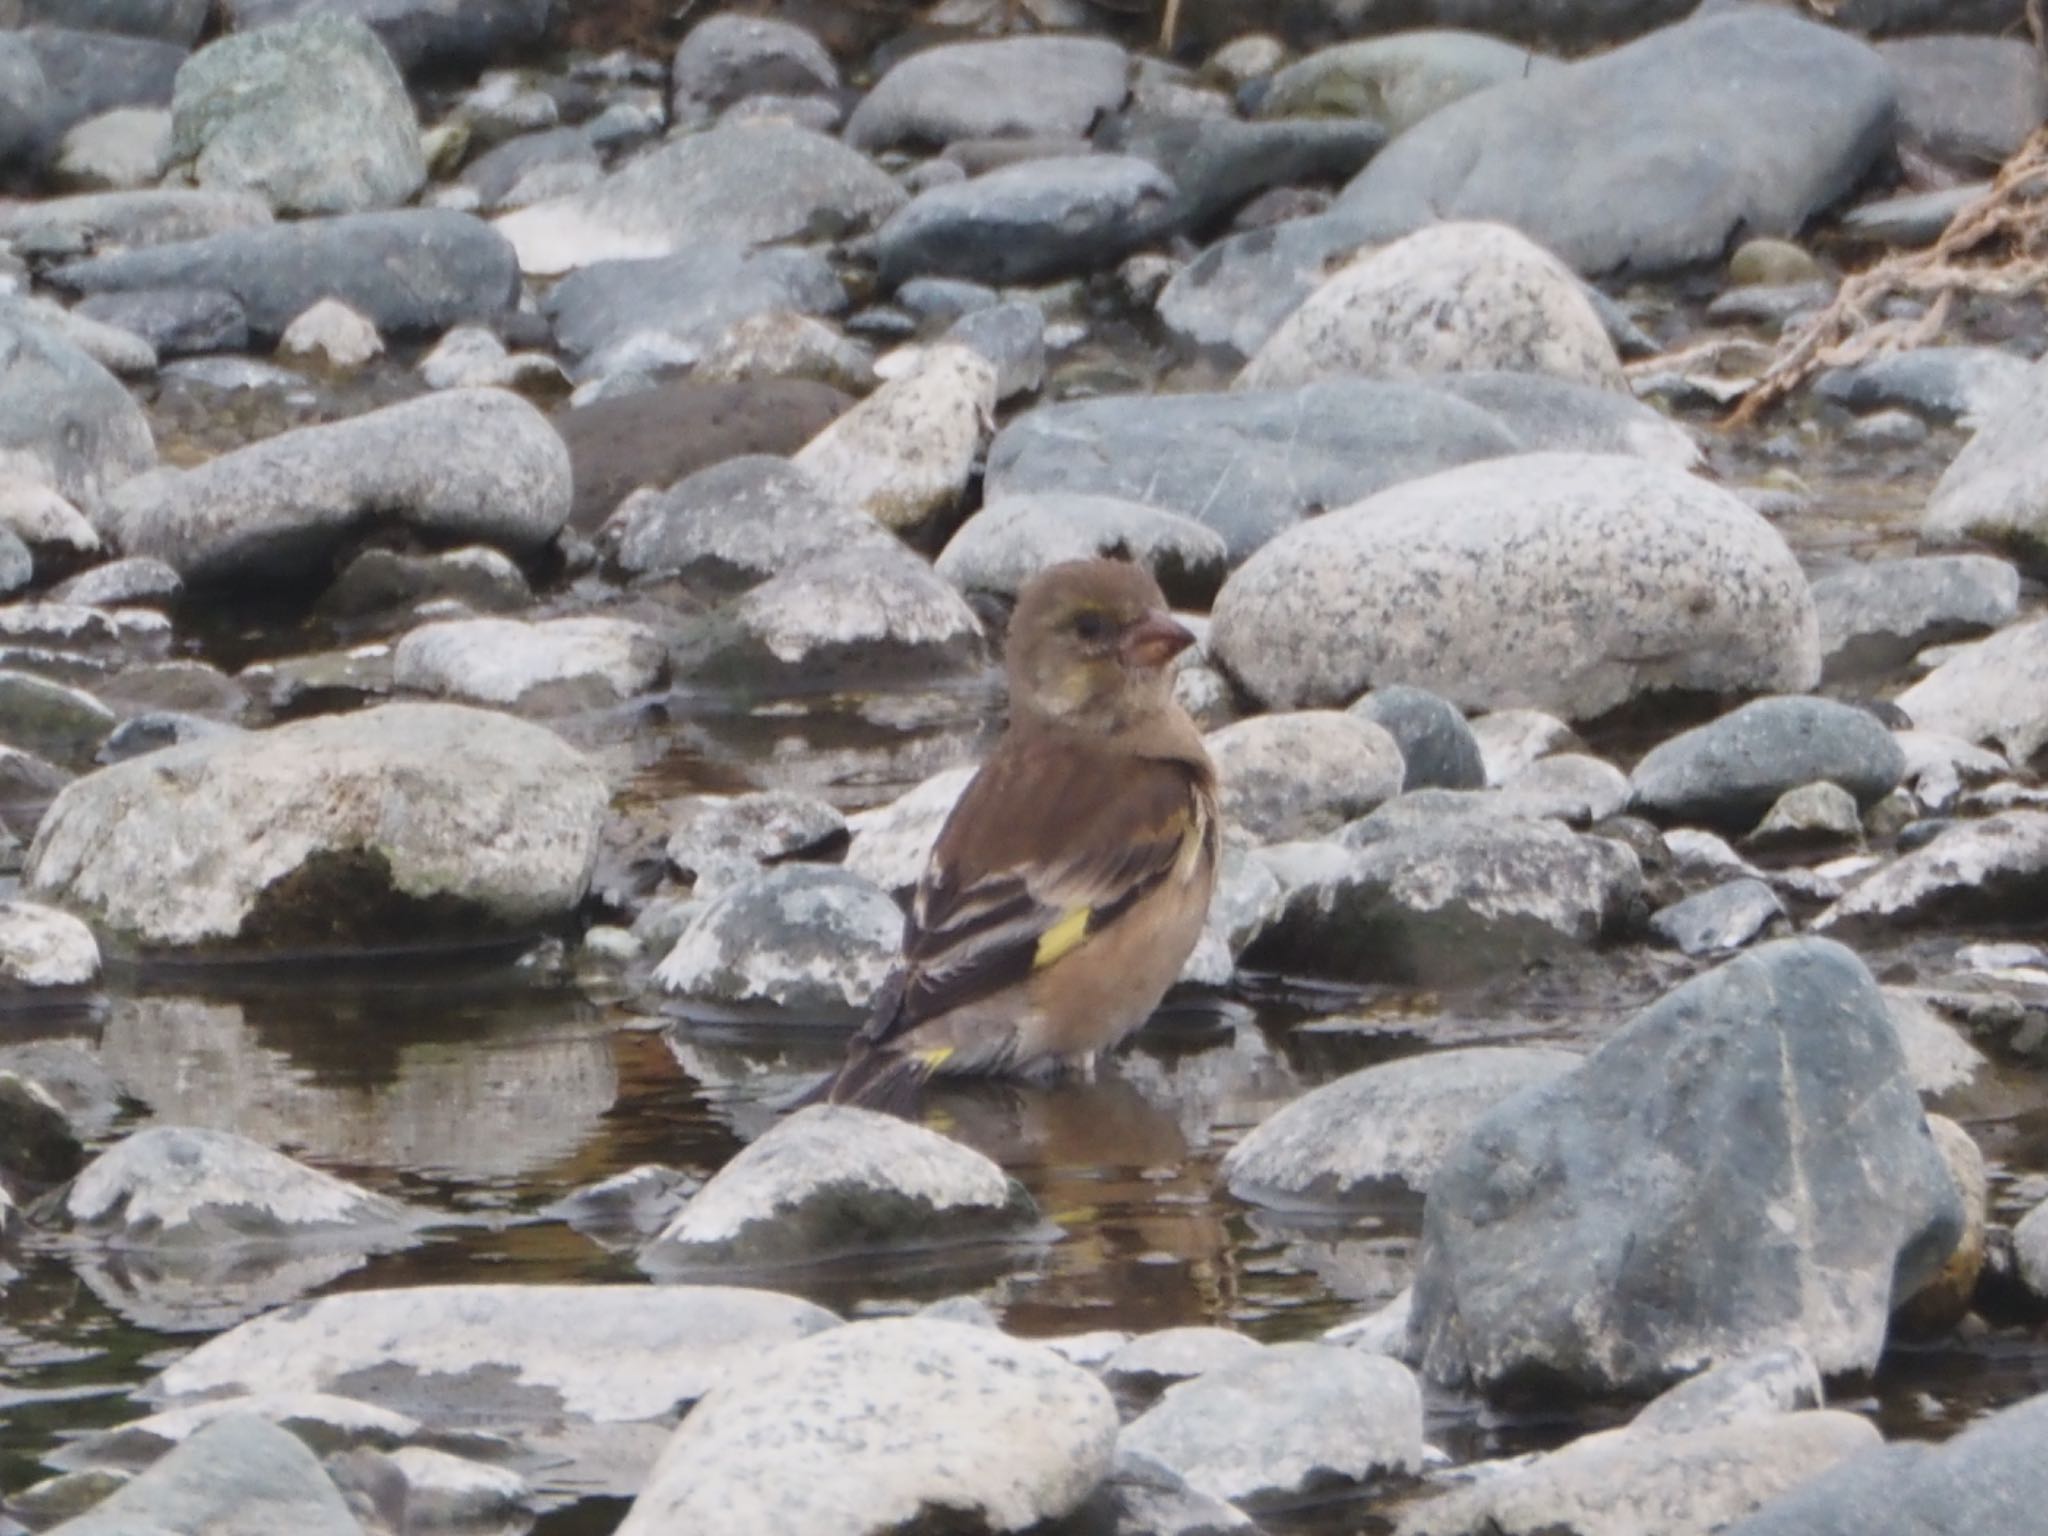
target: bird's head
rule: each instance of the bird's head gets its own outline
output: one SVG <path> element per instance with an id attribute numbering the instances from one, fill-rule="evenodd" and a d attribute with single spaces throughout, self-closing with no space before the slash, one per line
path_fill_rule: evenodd
<path id="1" fill-rule="evenodd" d="M 1011 623 L 1005 657 L 1014 712 L 1030 714 L 1055 723 L 1106 734 L 1137 723 L 1171 702 L 1172 684 L 1168 665 L 1195 637 L 1171 617 L 1156 581 L 1139 566 L 1120 560 L 1098 559 L 1057 564 L 1038 574 L 1022 589 Z"/>

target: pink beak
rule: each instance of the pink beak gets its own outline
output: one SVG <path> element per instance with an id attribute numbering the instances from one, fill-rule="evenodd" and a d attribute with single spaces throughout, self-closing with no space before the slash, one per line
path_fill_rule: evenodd
<path id="1" fill-rule="evenodd" d="M 1120 648 L 1122 657 L 1127 665 L 1147 670 L 1162 667 L 1194 642 L 1195 635 L 1165 612 L 1155 610 L 1123 631 Z"/>

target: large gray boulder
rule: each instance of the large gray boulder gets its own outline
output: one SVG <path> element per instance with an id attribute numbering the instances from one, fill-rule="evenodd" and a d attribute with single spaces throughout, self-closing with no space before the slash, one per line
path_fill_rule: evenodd
<path id="1" fill-rule="evenodd" d="M 11 476 L 49 487 L 90 515 L 118 485 L 156 465 L 156 449 L 149 425 L 139 406 L 115 377 L 74 344 L 37 323 L 25 312 L 0 314 L 0 477 Z"/>
<path id="2" fill-rule="evenodd" d="M 1426 1202 L 1410 1338 L 1431 1377 L 1499 1392 L 1542 1381 L 1594 1392 L 1644 1392 L 1717 1360 L 1781 1343 L 1802 1344 L 1826 1374 L 1874 1369 L 1892 1307 L 1938 1270 L 1962 1231 L 1962 1206 L 1923 1118 L 1883 997 L 1856 955 L 1827 940 L 1774 942 L 1684 985 L 1638 1016 L 1569 1074 L 1511 1099 L 1482 1120 L 1440 1168 Z"/>
<path id="3" fill-rule="evenodd" d="M 1211 654 L 1267 707 L 1342 706 L 1370 688 L 1398 682 L 1428 688 L 1467 709 L 1531 706 L 1574 719 L 1591 718 L 1655 690 L 1793 691 L 1813 686 L 1820 673 L 1817 626 L 1806 578 L 1779 534 L 1733 495 L 1673 468 L 1626 457 L 1550 452 L 1470 464 L 1396 487 L 1280 535 L 1228 577 L 1214 607 Z"/>
<path id="4" fill-rule="evenodd" d="M 1515 225 L 1582 273 L 1664 270 L 1716 259 L 1736 234 L 1790 234 L 1849 191 L 1891 146 L 1895 89 L 1891 69 L 1870 46 L 1781 10 L 1741 6 L 1698 17 L 1602 55 L 1477 93 L 1445 107 L 1390 144 L 1347 188 L 1331 211 L 1361 239 L 1389 239 L 1440 219 L 1488 219 Z"/>
<path id="5" fill-rule="evenodd" d="M 347 716 L 324 716 L 258 732 L 210 735 L 99 771 L 71 783 L 53 802 L 30 850 L 24 877 L 31 889 L 80 911 L 125 942 L 150 950 L 384 941 L 516 934 L 567 914 L 582 899 L 594 861 L 608 792 L 593 766 L 551 732 L 497 713 L 449 705 L 399 704 Z"/>
<path id="6" fill-rule="evenodd" d="M 1906 754 L 1871 712 L 1815 696 L 1757 699 L 1711 722 L 1661 743 L 1639 762 L 1630 778 L 1637 809 L 1660 819 L 1703 823 L 1746 832 L 1785 794 L 1804 785 L 1825 781 L 1847 790 L 1866 808 L 1897 788 L 1906 771 Z"/>
<path id="7" fill-rule="evenodd" d="M 950 1525 L 992 1533 L 1023 1532 L 1077 1510 L 1108 1473 L 1117 1438 L 1117 1416 L 1107 1388 L 1042 1345 L 1009 1338 L 992 1329 L 920 1318 L 861 1321 L 768 1353 L 708 1394 L 671 1438 L 617 1536 L 714 1529 L 724 1536 L 861 1536 L 906 1529 L 940 1511 Z"/>

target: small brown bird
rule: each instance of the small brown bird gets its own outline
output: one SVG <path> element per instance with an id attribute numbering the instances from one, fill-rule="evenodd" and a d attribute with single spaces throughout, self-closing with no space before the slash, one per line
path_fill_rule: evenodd
<path id="1" fill-rule="evenodd" d="M 1086 1067 L 1143 1023 L 1179 974 L 1201 932 L 1216 877 L 1220 831 L 1214 772 L 1196 726 L 1174 699 L 1168 664 L 1194 637 L 1168 614 L 1160 588 L 1141 567 L 1112 559 L 1053 565 L 1026 585 L 1015 610 L 1005 655 L 1012 711 L 1007 731 L 957 803 L 935 844 L 906 919 L 901 958 L 837 1074 L 809 1097 L 904 1112 L 933 1074 L 1036 1074 L 1071 1064 Z"/>

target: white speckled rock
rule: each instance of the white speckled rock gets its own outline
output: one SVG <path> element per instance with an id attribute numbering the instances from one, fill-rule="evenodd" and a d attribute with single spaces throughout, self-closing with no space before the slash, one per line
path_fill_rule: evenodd
<path id="1" fill-rule="evenodd" d="M 843 866 L 896 895 L 912 889 L 921 876 L 938 833 L 978 769 L 971 765 L 939 772 L 891 802 L 847 818 L 852 838 Z"/>
<path id="2" fill-rule="evenodd" d="M 573 909 L 587 888 L 607 801 L 606 785 L 590 763 L 551 732 L 497 713 L 446 705 L 392 705 L 346 716 L 324 716 L 266 730 L 199 739 L 101 770 L 68 784 L 42 820 L 24 872 L 29 889 L 72 906 L 137 945 L 180 947 L 256 942 L 268 927 L 288 936 L 345 932 L 360 919 L 365 939 L 386 922 L 385 938 L 419 937 L 418 904 L 453 904 L 471 933 L 523 928 Z M 316 886 L 330 889 L 294 893 L 302 874 Z M 313 911 L 291 910 L 311 895 Z"/>
<path id="3" fill-rule="evenodd" d="M 1474 1047 L 1431 1052 L 1362 1069 L 1316 1089 L 1287 1105 L 1251 1131 L 1225 1158 L 1221 1174 L 1236 1197 L 1271 1206 L 1319 1206 L 1382 1193 L 1390 1183 L 1425 1192 L 1437 1164 L 1477 1118 L 1513 1092 L 1560 1075 L 1579 1062 L 1574 1053 L 1542 1047 Z"/>
<path id="4" fill-rule="evenodd" d="M 1120 1449 L 1162 1461 L 1202 1492 L 1235 1504 L 1281 1499 L 1323 1489 L 1333 1482 L 1362 1483 L 1380 1473 L 1419 1470 L 1423 1456 L 1421 1394 L 1413 1374 L 1394 1360 L 1323 1344 L 1286 1344 L 1171 1387 L 1159 1403 L 1124 1429 Z"/>
<path id="5" fill-rule="evenodd" d="M 535 702 L 542 693 L 567 701 L 608 702 L 631 697 L 654 685 L 667 658 L 663 644 L 647 626 L 626 619 L 584 616 L 532 622 L 495 618 L 449 620 L 423 625 L 400 638 L 393 651 L 393 681 L 398 687 L 437 696 L 482 703 L 512 705 Z"/>
<path id="6" fill-rule="evenodd" d="M 929 1249 L 973 1241 L 1022 1237 L 1039 1229 L 1039 1216 L 1029 1196 L 990 1159 L 941 1135 L 888 1115 L 851 1107 L 816 1105 L 780 1121 L 719 1171 L 640 1255 L 641 1266 L 661 1275 L 806 1262 L 853 1253 Z"/>
<path id="7" fill-rule="evenodd" d="M 338 1293 L 258 1318 L 204 1344 L 156 1377 L 151 1390 L 158 1399 L 239 1392 L 314 1392 L 344 1389 L 355 1379 L 380 1379 L 380 1405 L 430 1413 L 438 1423 L 471 1408 L 471 1422 L 510 1424 L 568 1416 L 597 1423 L 657 1418 L 699 1398 L 729 1366 L 753 1359 L 761 1350 L 837 1326 L 832 1314 L 799 1299 L 761 1290 L 633 1285 L 460 1285 Z"/>
<path id="8" fill-rule="evenodd" d="M 282 355 L 303 359 L 336 373 L 356 372 L 386 350 L 373 322 L 357 311 L 333 298 L 321 299 L 297 316 L 285 330 L 277 347 Z"/>
<path id="9" fill-rule="evenodd" d="M 1273 538 L 1227 579 L 1215 605 L 1211 651 L 1250 693 L 1270 707 L 1342 706 L 1370 687 L 1399 682 L 1425 687 L 1466 708 L 1535 707 L 1572 719 L 1589 718 L 1658 689 L 1799 691 L 1818 681 L 1820 666 L 1816 617 L 1805 577 L 1777 531 L 1728 492 L 1677 470 L 1631 458 L 1556 452 L 1489 460 L 1409 482 Z"/>
<path id="10" fill-rule="evenodd" d="M 864 1008 L 885 979 L 896 956 L 903 916 L 890 896 L 854 872 L 829 866 L 788 864 L 769 867 L 737 881 L 698 908 L 653 977 L 661 989 L 694 1002 L 719 1006 L 765 1004 L 793 1013 L 838 1017 Z"/>
<path id="11" fill-rule="evenodd" d="M 1282 324 L 1238 375 L 1238 388 L 1285 388 L 1341 374 L 1387 377 L 1496 370 L 1552 374 L 1617 390 L 1626 388 L 1614 347 L 1578 280 L 1556 257 L 1505 224 L 1450 222 L 1431 225 L 1387 246 L 1365 251 L 1324 282 Z"/>
<path id="12" fill-rule="evenodd" d="M 1091 494 L 1051 492 L 1010 496 L 991 503 L 964 523 L 935 561 L 938 572 L 964 590 L 1013 597 L 1036 572 L 1058 562 L 1107 556 L 1131 559 L 1152 573 L 1171 603 L 1204 604 L 1214 595 L 1228 560 L 1222 536 L 1194 520 L 1140 503 Z"/>
<path id="13" fill-rule="evenodd" d="M 847 821 L 833 806 L 814 797 L 780 789 L 729 796 L 696 796 L 682 803 L 664 850 L 672 866 L 695 881 L 696 894 L 703 896 L 757 870 L 764 863 L 814 851 L 846 833 Z"/>
<path id="14" fill-rule="evenodd" d="M 728 1536 L 866 1536 L 901 1529 L 937 1509 L 977 1531 L 1020 1532 L 1069 1514 L 1088 1498 L 1109 1470 L 1117 1435 L 1116 1411 L 1103 1385 L 1046 1348 L 981 1328 L 920 1318 L 857 1322 L 765 1355 L 754 1367 L 711 1392 L 676 1431 L 617 1536 L 702 1531 Z"/>
<path id="15" fill-rule="evenodd" d="M 1102 1365 L 1101 1373 L 1113 1386 L 1151 1390 L 1233 1364 L 1262 1353 L 1266 1346 L 1244 1334 L 1218 1326 L 1188 1326 L 1168 1328 L 1139 1335 L 1113 1353 Z"/>
<path id="16" fill-rule="evenodd" d="M 1933 672 L 1899 696 L 1897 702 L 1920 728 L 1979 742 L 1996 741 L 2015 762 L 2024 762 L 2048 746 L 2048 617 L 2007 628 L 1978 643 L 1955 651 Z"/>
<path id="17" fill-rule="evenodd" d="M 2021 810 L 1958 824 L 1865 879 L 1815 920 L 1814 928 L 1852 933 L 1873 933 L 1974 916 L 1996 922 L 2018 922 L 2039 914 L 2039 889 L 2048 875 L 2048 812 Z"/>
<path id="18" fill-rule="evenodd" d="M 1226 830 L 1265 844 L 1326 835 L 1400 793 L 1405 770 L 1399 747 L 1386 729 L 1363 717 L 1333 710 L 1313 710 L 1253 717 L 1208 735 L 1205 742 L 1217 771 Z"/>
<path id="19" fill-rule="evenodd" d="M 996 367 L 967 347 L 942 345 L 925 352 L 915 370 L 885 384 L 822 431 L 794 456 L 794 463 L 845 504 L 862 510 L 890 529 L 907 533 L 952 506 L 964 489 L 976 459 L 989 441 L 997 398 Z"/>
<path id="20" fill-rule="evenodd" d="M 89 982 L 100 973 L 100 952 L 90 929 L 70 914 L 42 905 L 20 901 L 0 901 L 0 980 L 28 987 L 79 986 Z"/>

